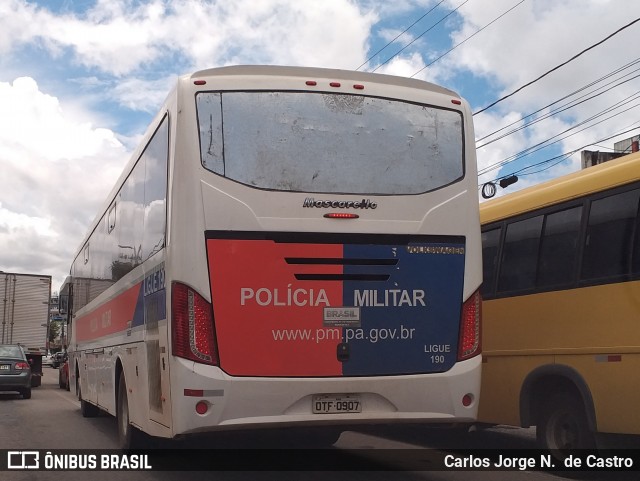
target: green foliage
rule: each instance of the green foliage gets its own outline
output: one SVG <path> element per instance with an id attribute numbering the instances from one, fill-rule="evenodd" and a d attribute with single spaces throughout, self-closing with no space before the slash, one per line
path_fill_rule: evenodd
<path id="1" fill-rule="evenodd" d="M 52 342 L 58 337 L 61 331 L 61 322 L 50 322 L 49 327 L 49 341 Z"/>

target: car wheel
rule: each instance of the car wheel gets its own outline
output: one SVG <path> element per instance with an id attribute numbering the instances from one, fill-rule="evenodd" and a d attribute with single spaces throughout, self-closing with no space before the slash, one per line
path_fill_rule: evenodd
<path id="1" fill-rule="evenodd" d="M 31 388 L 26 388 L 21 391 L 21 392 L 23 399 L 30 399 L 31 397 Z"/>

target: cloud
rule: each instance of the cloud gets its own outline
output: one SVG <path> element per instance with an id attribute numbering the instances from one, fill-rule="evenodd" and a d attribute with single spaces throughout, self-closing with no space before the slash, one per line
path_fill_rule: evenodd
<path id="1" fill-rule="evenodd" d="M 110 143 L 117 147 L 118 142 L 112 132 L 105 129 L 96 129 L 86 123 L 77 123 L 66 118 L 56 98 L 40 92 L 34 79 L 26 77 L 16 79 L 12 84 L 0 83 L 0 95 L 3 99 L 1 109 L 3 114 L 0 120 L 1 135 L 5 138 L 0 151 L 10 149 L 19 156 L 23 147 L 28 146 L 28 150 L 42 161 L 50 161 L 63 158 L 74 159 L 88 154 L 95 155 L 102 149 L 104 143 Z"/>
<path id="2" fill-rule="evenodd" d="M 629 22 L 628 11 L 612 8 L 611 2 L 599 1 L 567 0 L 563 2 L 525 2 L 500 20 L 448 56 L 447 61 L 451 68 L 464 69 L 476 75 L 491 78 L 496 86 L 500 86 L 501 90 L 494 93 L 498 97 L 512 91 L 566 60 Z M 584 79 L 584 83 L 624 63 L 634 56 L 624 47 L 634 37 L 631 30 L 613 38 L 605 44 L 555 72 L 546 79 L 524 90 L 505 103 L 506 107 L 515 106 L 524 109 L 538 108 L 546 98 L 558 98 L 575 88 L 577 80 Z M 470 1 L 461 11 L 463 22 L 458 30 L 452 33 L 453 44 L 460 42 L 513 6 L 512 0 L 498 0 L 489 4 Z M 602 49 L 611 54 L 602 56 Z M 568 18 L 571 22 L 570 29 L 567 25 Z"/>
<path id="3" fill-rule="evenodd" d="M 75 251 L 115 181 L 141 132 L 133 131 L 116 132 L 104 125 L 117 125 L 125 110 L 154 114 L 180 73 L 234 63 L 260 63 L 352 68 L 364 60 L 371 28 L 379 18 L 371 7 L 348 0 L 321 2 L 313 0 L 239 0 L 232 2 L 189 0 L 174 2 L 159 1 L 99 0 L 81 12 L 72 3 L 56 12 L 46 1 L 39 4 L 18 0 L 0 1 L 0 51 L 4 73 L 25 71 L 25 52 L 33 53 L 47 63 L 30 62 L 31 75 L 19 74 L 0 82 L 0 162 L 3 179 L 10 179 L 0 193 L 0 265 L 2 269 L 32 272 L 55 272 L 54 286 L 59 285 L 68 269 Z M 144 129 L 140 115 L 133 120 L 135 129 Z"/>
<path id="4" fill-rule="evenodd" d="M 611 1 L 566 0 L 562 2 L 525 2 L 438 62 L 441 74 L 436 80 L 446 80 L 445 73 L 472 74 L 474 78 L 482 78 L 490 88 L 481 103 L 473 106 L 476 110 L 513 91 L 567 60 L 631 21 L 626 11 L 614 8 Z M 494 177 L 508 174 L 517 169 L 587 145 L 621 130 L 636 120 L 632 110 L 624 113 L 621 108 L 612 113 L 620 114 L 605 122 L 599 122 L 603 117 L 591 121 L 587 120 L 638 89 L 638 81 L 612 89 L 603 88 L 602 95 L 549 118 L 478 151 L 480 169 L 576 126 L 574 130 L 568 132 L 555 144 L 493 173 Z M 637 33 L 637 28 L 625 31 L 483 113 L 474 117 L 477 136 L 482 136 L 555 101 L 596 80 L 637 57 L 628 47 Z M 460 9 L 462 21 L 452 35 L 452 43 L 457 44 L 476 32 L 515 4 L 510 0 L 500 0 L 489 3 L 470 2 Z M 579 154 L 558 167 L 531 177 L 532 183 L 541 181 L 552 171 L 555 175 L 580 168 Z M 606 143 L 613 146 L 613 139 Z M 551 107 L 556 109 L 562 102 Z"/>
<path id="5" fill-rule="evenodd" d="M 419 53 L 415 52 L 407 55 L 402 55 L 395 57 L 386 64 L 378 68 L 377 73 L 408 77 L 412 76 L 416 72 L 424 67 L 424 61 L 422 57 Z M 426 72 L 422 75 L 416 77 L 420 79 L 429 81 L 429 79 L 431 72 Z"/>
<path id="6" fill-rule="evenodd" d="M 5 182 L 0 193 L 0 267 L 39 272 L 67 270 L 73 254 L 151 116 L 158 109 L 178 74 L 233 63 L 287 64 L 352 69 L 364 62 L 377 42 L 380 48 L 393 32 L 400 32 L 434 5 L 436 0 L 328 0 L 236 0 L 229 2 L 205 0 L 160 1 L 98 0 L 91 2 L 67 2 L 55 11 L 56 2 L 9 0 L 0 2 L 0 67 L 5 83 L 0 82 L 0 164 Z M 628 11 L 607 0 L 564 0 L 560 2 L 528 1 L 421 72 L 416 77 L 452 88 L 470 100 L 476 110 L 551 68 L 630 21 Z M 636 30 L 631 29 L 474 119 L 478 136 L 483 136 L 557 99 L 633 59 Z M 410 76 L 513 6 L 514 0 L 498 0 L 491 2 L 469 1 L 452 17 L 378 70 L 382 73 Z M 639 84 L 630 82 L 576 107 L 494 143 L 478 152 L 480 168 L 486 167 L 574 125 L 637 90 Z M 538 154 L 538 161 L 604 137 L 636 121 L 631 111 L 565 139 L 547 155 L 545 149 Z M 401 39 L 413 38 L 449 10 L 460 6 L 459 0 L 449 0 Z M 517 183 L 514 189 L 577 166 L 574 159 Z M 501 175 L 532 160 L 532 156 L 492 174 Z"/>
<path id="7" fill-rule="evenodd" d="M 130 110 L 146 112 L 150 114 L 155 114 L 159 107 L 165 99 L 176 81 L 176 75 L 150 80 L 130 77 L 117 83 L 110 92 L 110 97 L 120 105 Z"/>
<path id="8" fill-rule="evenodd" d="M 125 76 L 168 58 L 174 58 L 182 68 L 197 69 L 232 63 L 258 63 L 321 66 L 352 68 L 361 62 L 366 52 L 369 31 L 378 18 L 372 11 L 364 11 L 356 3 L 346 0 L 323 2 L 312 0 L 238 0 L 231 2 L 205 2 L 194 0 L 175 2 L 161 2 L 135 3 L 123 0 L 100 0 L 86 13 L 57 15 L 43 8 L 37 8 L 16 0 L 12 0 L 0 8 L 0 13 L 6 13 L 4 21 L 0 20 L 0 51 L 9 51 L 20 44 L 37 41 L 54 56 L 70 51 L 79 64 L 118 76 Z"/>
<path id="9" fill-rule="evenodd" d="M 0 265 L 4 271 L 14 269 L 37 273 L 57 272 L 57 281 L 68 270 L 74 252 L 128 157 L 128 152 L 112 131 L 94 126 L 84 120 L 88 114 L 76 115 L 74 110 L 68 113 L 58 99 L 41 91 L 34 79 L 23 77 L 11 83 L 0 83 L 0 164 L 2 168 L 3 187 L 0 191 Z"/>

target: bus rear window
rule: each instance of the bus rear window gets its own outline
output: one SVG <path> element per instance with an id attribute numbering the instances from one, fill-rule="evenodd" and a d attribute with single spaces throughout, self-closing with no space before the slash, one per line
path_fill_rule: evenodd
<path id="1" fill-rule="evenodd" d="M 202 92 L 196 96 L 198 113 L 201 159 L 203 166 L 209 170 L 230 179 L 252 187 L 281 191 L 391 195 L 425 193 L 453 183 L 464 176 L 462 116 L 460 112 L 395 100 L 355 95 L 307 92 Z"/>

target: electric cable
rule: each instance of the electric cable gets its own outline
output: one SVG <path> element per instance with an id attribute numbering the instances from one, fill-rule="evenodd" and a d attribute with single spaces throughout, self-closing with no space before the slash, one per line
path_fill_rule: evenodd
<path id="1" fill-rule="evenodd" d="M 390 41 L 372 55 L 359 66 L 355 70 L 357 71 L 365 65 L 384 50 L 393 43 L 401 36 L 409 30 L 418 23 L 430 13 L 443 3 L 446 0 L 440 0 L 440 1 L 403 31 Z"/>
<path id="2" fill-rule="evenodd" d="M 527 83 L 510 93 L 493 102 L 487 106 L 473 113 L 474 116 L 487 110 L 493 107 L 499 103 L 509 98 L 529 86 L 537 82 L 548 75 L 578 58 L 585 53 L 600 45 L 631 26 L 640 21 L 640 17 L 617 30 L 598 42 L 593 44 L 567 60 L 547 71 L 535 79 Z"/>
<path id="3" fill-rule="evenodd" d="M 497 17 L 489 23 L 472 34 L 454 46 L 450 49 L 422 68 L 409 77 L 412 78 L 421 72 L 425 69 L 431 66 L 438 61 L 464 43 L 491 25 L 506 15 L 521 4 L 527 0 L 521 0 L 515 5 Z"/>
<path id="4" fill-rule="evenodd" d="M 633 65 L 640 62 L 640 58 L 638 58 L 633 61 L 618 68 L 580 88 L 544 106 L 533 112 L 524 116 L 520 119 L 512 122 L 482 137 L 476 139 L 476 143 L 485 139 L 520 122 L 525 119 L 534 115 L 584 90 L 599 83 L 604 80 L 617 74 Z M 628 73 L 624 76 L 630 75 Z"/>
<path id="5" fill-rule="evenodd" d="M 515 171 L 509 174 L 497 177 L 495 179 L 478 184 L 479 189 L 485 184 L 491 182 L 495 182 L 503 178 L 515 175 L 528 175 L 525 171 L 531 168 L 539 166 L 556 161 L 556 160 L 561 159 L 558 163 L 554 164 L 532 173 L 538 173 L 548 169 L 560 162 L 566 158 L 592 145 L 609 140 L 614 138 L 637 130 L 640 126 L 640 121 L 637 121 L 633 127 L 626 130 L 617 132 L 614 134 L 584 145 L 578 148 L 543 161 L 532 164 Z"/>
<path id="6" fill-rule="evenodd" d="M 478 175 L 483 175 L 495 169 L 503 167 L 508 164 L 517 160 L 519 160 L 531 154 L 553 145 L 570 137 L 609 120 L 628 111 L 636 108 L 640 106 L 640 103 L 633 105 L 624 110 L 591 125 L 585 127 L 570 134 L 560 138 L 552 142 L 548 142 L 552 139 L 569 132 L 582 125 L 604 114 L 609 112 L 616 107 L 609 108 L 602 112 L 573 126 L 558 134 L 546 140 L 528 148 L 501 161 L 493 164 L 479 171 Z M 640 94 L 635 94 L 639 98 Z"/>
<path id="7" fill-rule="evenodd" d="M 371 70 L 372 73 L 376 71 L 397 56 L 403 51 L 439 24 L 454 13 L 460 8 L 470 0 L 464 0 L 461 4 L 438 21 L 406 45 L 401 49 L 386 60 L 382 63 L 375 67 L 375 69 Z"/>
<path id="8" fill-rule="evenodd" d="M 620 78 L 603 85 L 544 114 L 505 133 L 482 144 L 477 145 L 481 141 L 498 133 L 514 125 L 522 122 L 545 109 L 570 97 L 583 90 L 585 87 L 579 89 L 568 95 L 561 98 L 530 114 L 528 114 L 513 122 L 499 129 L 476 140 L 476 149 L 482 148 L 515 133 L 568 110 L 600 96 L 630 81 L 640 77 L 640 74 L 625 80 L 619 81 L 623 78 L 632 74 L 640 71 L 640 68 L 626 74 Z M 615 85 L 611 86 L 614 82 L 620 82 Z M 605 90 L 602 89 L 612 86 Z M 596 93 L 599 90 L 603 91 Z"/>

